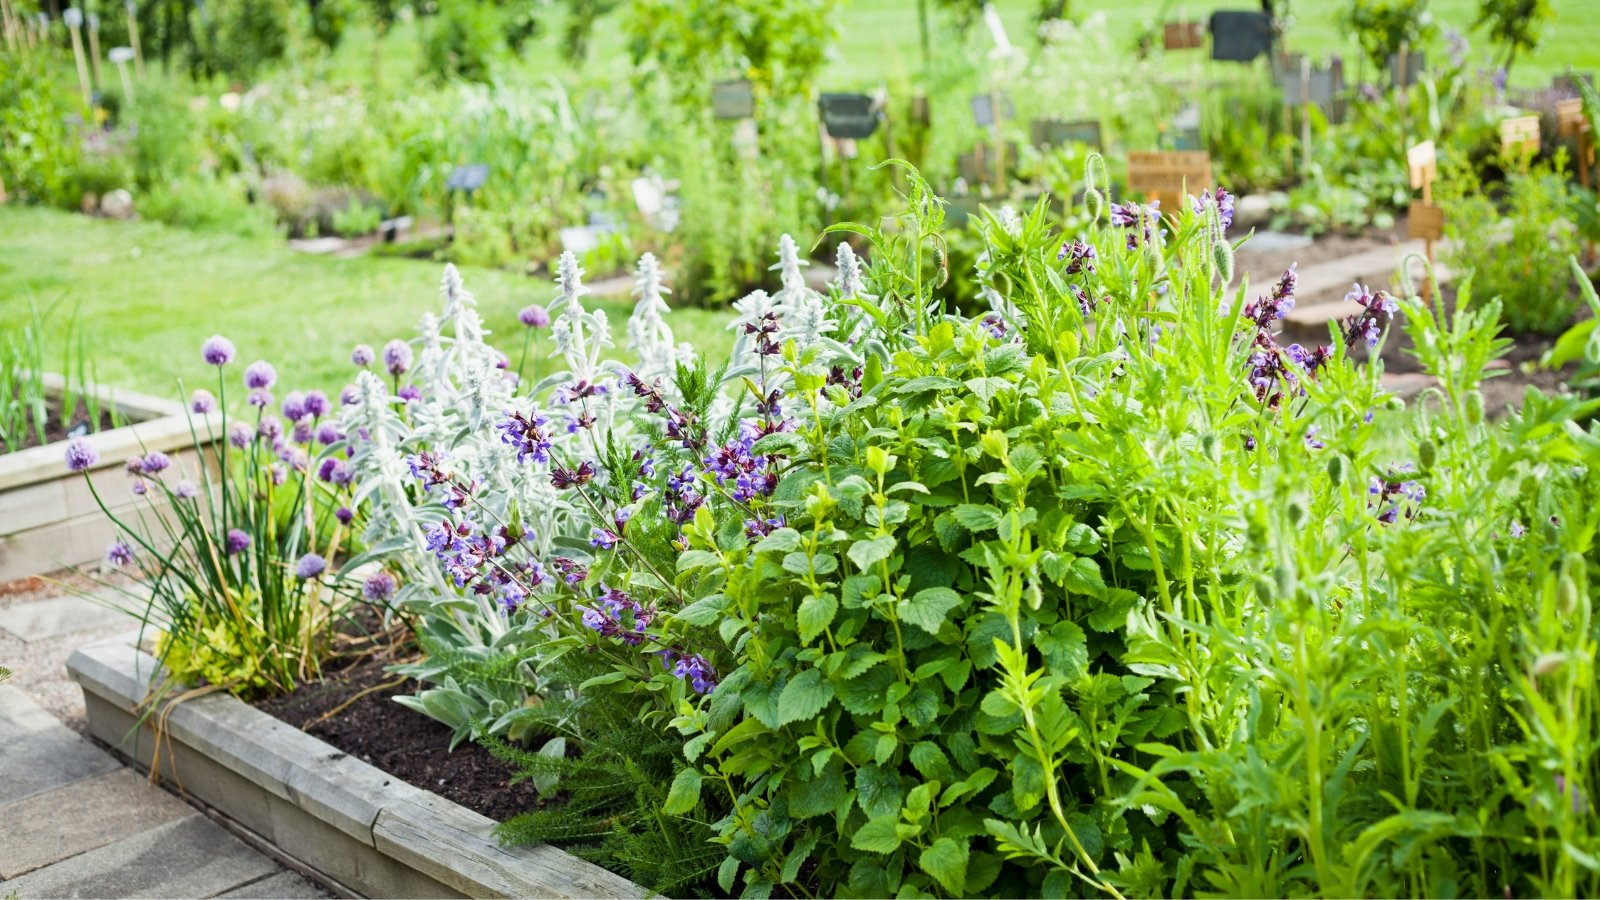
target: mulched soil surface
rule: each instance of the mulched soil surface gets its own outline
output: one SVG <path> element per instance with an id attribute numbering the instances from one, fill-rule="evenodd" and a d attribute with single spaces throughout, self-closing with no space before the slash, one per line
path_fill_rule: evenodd
<path id="1" fill-rule="evenodd" d="M 369 656 L 342 671 L 336 662 L 328 667 L 324 681 L 303 685 L 292 694 L 265 699 L 254 704 L 260 709 L 416 787 L 426 789 L 499 822 L 541 804 L 532 783 L 510 784 L 514 769 L 481 746 L 467 742 L 450 751 L 451 729 L 395 702 L 392 698 L 418 691 L 419 683 L 409 680 L 393 685 L 397 677 L 384 670 L 396 660 L 382 654 Z M 332 717 L 321 717 L 363 690 L 386 684 L 390 685 L 368 693 Z"/>

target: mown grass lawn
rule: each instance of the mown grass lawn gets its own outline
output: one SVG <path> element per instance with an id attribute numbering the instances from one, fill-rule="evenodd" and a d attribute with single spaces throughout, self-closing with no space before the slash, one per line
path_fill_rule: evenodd
<path id="1" fill-rule="evenodd" d="M 437 309 L 440 265 L 425 261 L 374 258 L 336 259 L 295 253 L 280 239 L 255 239 L 183 230 L 152 223 L 106 221 L 49 209 L 0 206 L 0 335 L 16 336 L 30 317 L 30 301 L 48 314 L 48 365 L 59 366 L 69 324 L 84 336 L 96 377 L 104 383 L 172 397 L 179 381 L 198 387 L 214 376 L 200 363 L 198 347 L 213 332 L 231 337 L 244 361 L 263 358 L 276 364 L 284 391 L 301 386 L 335 390 L 350 379 L 349 350 L 357 342 L 378 346 L 394 337 L 411 337 L 423 312 Z M 549 282 L 506 271 L 468 267 L 462 273 L 500 347 L 516 361 L 525 334 L 515 315 L 527 303 L 547 303 L 556 292 Z M 670 320 L 679 338 L 715 354 L 730 347 L 723 311 L 681 309 Z M 623 343 L 629 302 L 596 300 L 610 318 L 615 340 Z M 546 353 L 552 348 L 547 335 L 541 343 Z"/>
<path id="2" fill-rule="evenodd" d="M 819 80 L 819 90 L 843 90 L 905 83 L 923 70 L 917 0 L 841 0 L 837 19 L 838 39 L 832 60 Z M 1539 86 L 1570 66 L 1582 70 L 1600 69 L 1600 16 L 1594 16 L 1594 0 L 1552 0 L 1556 15 L 1539 50 L 1518 60 L 1511 77 L 1514 85 Z M 1358 44 L 1336 23 L 1348 0 L 1303 0 L 1292 4 L 1293 23 L 1287 39 L 1288 49 L 1320 60 L 1331 54 L 1344 55 L 1348 80 L 1360 77 Z M 1213 9 L 1248 9 L 1258 7 L 1254 0 L 1204 2 L 1164 0 L 1071 0 L 1074 12 L 1106 14 L 1110 31 L 1121 46 L 1129 46 L 1149 23 L 1183 14 L 1205 20 Z M 592 77 L 615 78 L 626 69 L 627 35 L 621 11 L 598 20 L 582 72 Z M 565 8 L 555 4 L 547 16 L 543 34 L 527 44 L 515 70 L 530 76 L 565 76 L 571 69 L 559 49 Z M 364 84 L 370 77 L 373 54 L 371 29 L 352 27 L 329 72 L 336 79 Z M 381 51 L 389 79 L 418 70 L 422 44 L 415 22 L 396 27 Z M 1475 55 L 1488 48 L 1485 36 L 1470 31 L 1481 0 L 1431 0 L 1429 11 L 1440 25 L 1469 33 Z M 995 0 L 1011 42 L 1027 50 L 1033 43 L 1037 0 Z M 927 0 L 934 27 L 934 65 L 943 55 L 963 53 L 938 27 L 947 17 L 939 0 Z"/>

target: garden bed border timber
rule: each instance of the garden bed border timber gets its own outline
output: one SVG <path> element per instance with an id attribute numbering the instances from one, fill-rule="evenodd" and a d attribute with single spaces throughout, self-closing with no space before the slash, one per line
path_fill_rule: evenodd
<path id="1" fill-rule="evenodd" d="M 95 501 L 81 475 L 69 471 L 64 463 L 65 440 L 0 455 L 0 583 L 99 560 L 117 532 Z M 104 386 L 88 386 L 103 407 L 130 421 L 127 425 L 84 436 L 100 456 L 87 475 L 110 508 L 119 514 L 149 511 L 144 499 L 130 494 L 122 468 L 126 458 L 156 450 L 171 453 L 179 470 L 194 471 L 200 462 L 196 441 L 203 447 L 221 438 L 219 414 L 193 415 L 180 403 Z M 59 398 L 68 388 L 65 377 L 47 372 L 40 377 L 45 394 Z M 157 509 L 165 507 L 165 499 L 154 499 Z"/>
<path id="2" fill-rule="evenodd" d="M 135 646 L 135 634 L 77 649 L 66 666 L 83 690 L 89 733 L 147 770 L 157 754 L 160 775 L 281 852 L 350 893 L 374 897 L 440 897 L 643 898 L 653 893 L 603 868 L 548 845 L 506 848 L 493 836 L 494 821 L 397 778 L 227 694 L 213 693 L 176 703 L 165 702 L 141 722 L 141 708 L 160 664 Z M 167 716 L 158 755 L 154 727 L 157 715 Z"/>

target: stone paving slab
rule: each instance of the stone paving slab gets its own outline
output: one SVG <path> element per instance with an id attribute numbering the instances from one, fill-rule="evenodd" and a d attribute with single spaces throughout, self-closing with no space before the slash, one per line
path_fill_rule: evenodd
<path id="1" fill-rule="evenodd" d="M 240 898 L 240 900 L 316 900 L 330 896 L 325 891 L 296 873 L 288 871 L 283 871 L 275 875 L 234 889 L 219 895 L 222 898 Z"/>
<path id="2" fill-rule="evenodd" d="M 111 843 L 121 838 L 188 816 L 194 811 L 185 803 L 124 767 L 104 775 L 89 778 L 0 806 L 0 878 L 9 879 Z"/>
<path id="3" fill-rule="evenodd" d="M 108 589 L 97 593 L 96 599 L 74 596 L 62 596 L 8 607 L 0 610 L 0 629 L 21 640 L 30 643 L 118 625 L 137 625 L 137 621 L 127 610 L 142 612 L 143 601 Z M 142 593 L 143 589 L 130 589 Z"/>
<path id="4" fill-rule="evenodd" d="M 9 803 L 121 768 L 116 760 L 64 726 L 18 688 L 0 685 L 0 804 Z"/>
<path id="5" fill-rule="evenodd" d="M 211 897 L 257 881 L 278 871 L 279 867 L 197 812 L 3 883 L 5 891 L 27 898 L 143 897 Z"/>

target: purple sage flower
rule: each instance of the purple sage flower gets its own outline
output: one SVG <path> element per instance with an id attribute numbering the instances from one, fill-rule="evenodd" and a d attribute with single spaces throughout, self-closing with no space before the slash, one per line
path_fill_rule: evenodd
<path id="1" fill-rule="evenodd" d="M 384 346 L 383 353 L 383 359 L 385 367 L 390 374 L 397 377 L 409 370 L 413 360 L 413 351 L 408 343 L 399 339 L 394 339 Z"/>
<path id="2" fill-rule="evenodd" d="M 242 552 L 251 545 L 252 539 L 247 533 L 239 529 L 231 529 L 226 533 L 225 540 L 226 551 L 230 555 Z"/>
<path id="3" fill-rule="evenodd" d="M 295 572 L 298 578 L 305 580 L 315 578 L 323 573 L 326 568 L 326 563 L 322 556 L 315 553 L 307 553 L 296 562 Z"/>
<path id="4" fill-rule="evenodd" d="M 220 335 L 214 335 L 205 341 L 202 347 L 202 358 L 207 364 L 220 367 L 231 362 L 235 356 L 235 348 L 231 341 Z"/>
<path id="5" fill-rule="evenodd" d="M 106 552 L 106 560 L 109 564 L 120 567 L 131 564 L 134 560 L 134 552 L 130 545 L 123 541 L 118 540 L 110 544 Z"/>
<path id="6" fill-rule="evenodd" d="M 273 366 L 264 360 L 257 360 L 247 367 L 244 376 L 245 386 L 250 389 L 269 389 L 275 384 L 277 375 Z"/>
<path id="7" fill-rule="evenodd" d="M 65 461 L 69 470 L 73 472 L 84 472 L 99 461 L 98 451 L 86 440 L 82 438 L 76 438 L 69 443 L 65 452 Z"/>
<path id="8" fill-rule="evenodd" d="M 366 344 L 358 344 L 353 349 L 350 357 L 352 364 L 360 368 L 364 368 L 370 365 L 374 361 L 375 357 L 374 351 L 372 347 Z"/>

